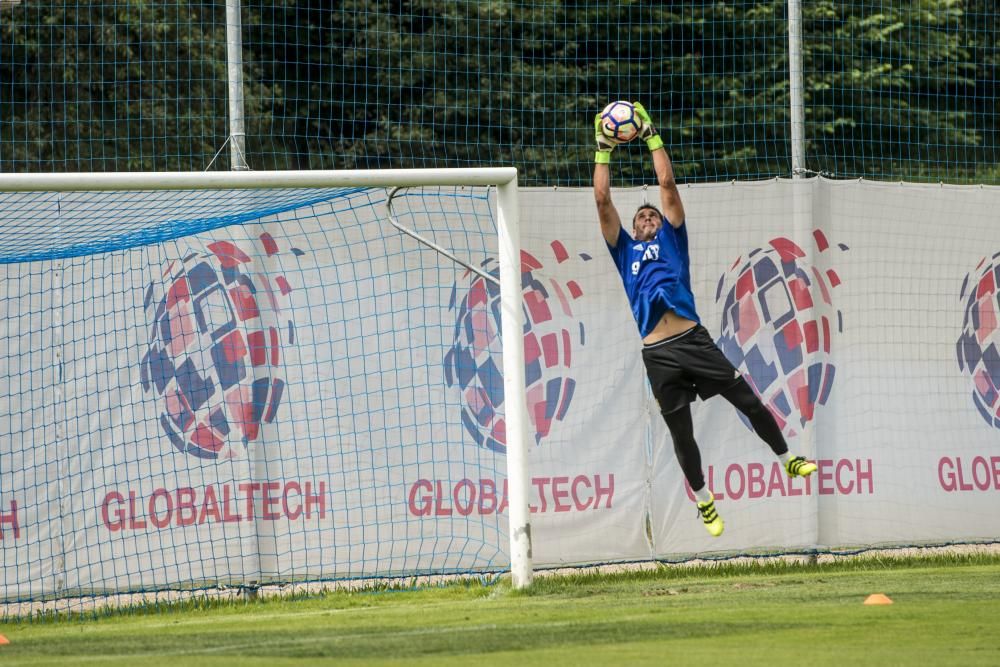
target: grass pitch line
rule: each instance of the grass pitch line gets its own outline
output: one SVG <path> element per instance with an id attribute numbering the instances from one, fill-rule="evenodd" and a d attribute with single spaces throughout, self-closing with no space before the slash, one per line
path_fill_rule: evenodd
<path id="1" fill-rule="evenodd" d="M 129 621 L 141 628 L 162 628 L 194 625 L 219 624 L 250 621 L 268 621 L 301 618 L 328 615 L 338 615 L 359 612 L 371 612 L 385 609 L 385 606 L 378 604 L 340 608 L 334 608 L 299 611 L 295 610 L 260 613 L 251 604 L 244 607 L 228 607 L 222 606 L 204 611 L 211 612 L 225 612 L 216 616 L 203 616 L 189 619 L 173 618 L 167 621 L 164 614 L 151 615 L 148 620 L 137 618 Z M 118 632 L 118 626 L 114 624 L 106 624 L 106 621 L 122 617 L 113 612 L 105 618 L 86 619 L 82 623 L 89 624 L 88 631 L 97 632 L 107 631 Z M 413 608 L 428 609 L 451 606 L 463 600 L 446 600 L 433 602 L 421 602 Z M 482 599 L 496 599 L 503 596 L 492 593 Z M 180 615 L 189 612 L 172 610 L 165 613 Z M 284 603 L 276 598 L 263 604 Z"/>
<path id="2" fill-rule="evenodd" d="M 275 612 L 264 614 L 258 614 L 251 610 L 240 609 L 233 613 L 211 617 L 203 617 L 192 619 L 176 619 L 169 621 L 158 621 L 138 624 L 142 627 L 147 628 L 159 628 L 176 627 L 186 625 L 201 625 L 231 623 L 267 621 L 301 618 L 328 615 L 338 615 L 356 612 L 371 611 L 376 611 L 380 608 L 376 606 L 360 607 L 350 608 L 341 608 L 301 611 Z M 114 626 L 108 625 L 106 629 L 117 630 Z"/>
<path id="3" fill-rule="evenodd" d="M 201 617 L 188 620 L 178 619 L 168 621 L 158 620 L 147 622 L 138 622 L 141 627 L 151 628 L 166 627 L 176 627 L 180 625 L 202 625 L 216 623 L 226 623 L 252 621 L 264 621 L 290 619 L 328 615 L 338 615 L 359 612 L 374 612 L 383 611 L 392 605 L 371 604 L 366 606 L 298 611 L 271 612 L 264 614 L 259 614 L 250 607 L 237 609 L 233 612 L 224 614 L 214 617 Z M 466 600 L 443 600 L 445 601 L 425 602 L 411 605 L 412 609 L 425 610 L 452 606 L 466 602 Z M 114 625 L 107 625 L 108 630 L 116 630 Z M 497 599 L 492 593 L 490 599 Z M 231 611 L 223 607 L 222 610 Z"/>
<path id="4" fill-rule="evenodd" d="M 74 663 L 92 662 L 107 663 L 123 661 L 131 664 L 141 658 L 158 658 L 203 655 L 230 651 L 245 652 L 256 647 L 295 646 L 322 643 L 336 642 L 373 637 L 401 637 L 442 634 L 453 632 L 478 632 L 486 630 L 495 630 L 502 627 L 496 624 L 482 624 L 471 626 L 451 626 L 444 628 L 431 628 L 393 632 L 379 631 L 312 637 L 302 637 L 276 640 L 270 639 L 259 642 L 244 642 L 233 644 L 168 651 L 122 654 L 96 654 L 88 656 L 79 656 L 74 658 Z M 544 626 L 571 625 L 571 622 L 544 623 Z M 526 625 L 522 627 L 538 627 Z"/>
<path id="5" fill-rule="evenodd" d="M 399 638 L 477 632 L 499 630 L 528 630 L 542 628 L 554 628 L 578 625 L 579 621 L 554 621 L 526 624 L 499 624 L 493 623 L 462 626 L 432 627 L 401 631 L 374 630 L 370 632 L 278 639 L 268 639 L 258 642 L 250 642 L 185 649 L 140 653 L 118 654 L 95 654 L 74 657 L 73 664 L 79 664 L 96 662 L 102 664 L 122 662 L 134 664 L 137 659 L 178 657 L 217 654 L 232 651 L 239 655 L 243 655 L 255 648 L 292 647 L 323 643 L 340 643 L 346 641 L 370 638 L 374 636 L 386 638 L 391 637 Z M 616 617 L 619 622 L 645 618 L 645 614 Z"/>

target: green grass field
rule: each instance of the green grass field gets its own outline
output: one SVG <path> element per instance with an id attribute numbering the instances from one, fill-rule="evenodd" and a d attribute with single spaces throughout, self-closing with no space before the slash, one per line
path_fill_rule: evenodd
<path id="1" fill-rule="evenodd" d="M 304 599 L 215 604 L 180 604 L 167 609 L 133 611 L 69 620 L 0 623 L 0 631 L 11 643 L 0 647 L 0 665 L 221 665 L 406 664 L 429 665 L 671 665 L 892 665 L 1000 665 L 1000 555 L 977 555 L 904 559 L 862 559 L 810 566 L 777 562 L 709 567 L 665 567 L 654 571 L 539 577 L 528 591 L 514 591 L 505 583 L 464 582 L 413 590 L 336 592 Z M 875 607 L 861 604 L 870 593 L 887 593 L 895 604 Z"/>

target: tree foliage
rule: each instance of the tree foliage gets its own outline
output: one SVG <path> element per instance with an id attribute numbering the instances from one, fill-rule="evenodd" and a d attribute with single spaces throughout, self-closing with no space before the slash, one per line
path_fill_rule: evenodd
<path id="1" fill-rule="evenodd" d="M 249 162 L 253 168 L 378 168 L 516 165 L 528 185 L 580 185 L 590 182 L 593 114 L 610 99 L 639 99 L 650 109 L 673 154 L 679 175 L 687 181 L 766 178 L 790 174 L 787 13 L 785 0 L 693 1 L 683 3 L 577 0 L 243 0 L 243 47 Z M 93 5 L 66 0 L 61 4 L 32 2 L 4 11 L 11 19 L 0 26 L 0 171 L 184 169 L 228 168 L 228 151 L 222 151 L 227 132 L 224 2 L 125 0 Z M 807 168 L 841 177 L 998 181 L 996 131 L 998 18 L 989 0 L 805 0 L 803 18 Z M 614 161 L 616 183 L 645 182 L 649 168 L 636 146 Z"/>

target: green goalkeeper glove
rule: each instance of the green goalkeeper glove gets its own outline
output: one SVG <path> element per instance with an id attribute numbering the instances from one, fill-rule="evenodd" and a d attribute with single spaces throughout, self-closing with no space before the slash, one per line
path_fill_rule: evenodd
<path id="1" fill-rule="evenodd" d="M 602 164 L 609 164 L 612 152 L 619 142 L 606 136 L 602 131 L 600 114 L 598 112 L 595 116 L 594 124 L 595 130 L 596 151 L 594 159 L 595 163 Z"/>
<path id="2" fill-rule="evenodd" d="M 664 142 L 654 126 L 650 116 L 643 106 L 638 102 L 633 102 L 636 114 L 641 120 L 643 124 L 639 135 L 645 142 L 649 150 L 653 151 L 664 147 Z"/>

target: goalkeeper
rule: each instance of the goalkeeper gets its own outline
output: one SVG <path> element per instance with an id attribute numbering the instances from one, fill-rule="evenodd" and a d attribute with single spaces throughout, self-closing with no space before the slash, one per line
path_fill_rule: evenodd
<path id="1" fill-rule="evenodd" d="M 611 199 L 609 162 L 617 143 L 602 133 L 599 114 L 595 119 L 597 150 L 595 154 L 594 193 L 602 232 L 621 278 L 644 344 L 642 355 L 652 389 L 672 437 L 676 457 L 695 496 L 699 513 L 709 534 L 718 537 L 725 527 L 714 505 L 714 497 L 705 484 L 699 447 L 694 438 L 690 403 L 699 395 L 703 400 L 720 394 L 747 417 L 755 432 L 781 460 L 788 475 L 806 477 L 818 469 L 815 464 L 790 453 L 777 422 L 745 380 L 714 343 L 708 331 L 700 324 L 691 287 L 685 213 L 675 180 L 671 160 L 646 110 L 638 103 L 633 104 L 641 122 L 639 135 L 648 146 L 659 185 L 661 210 L 650 204 L 642 204 L 633 216 L 631 236 L 622 226 L 620 216 Z"/>

